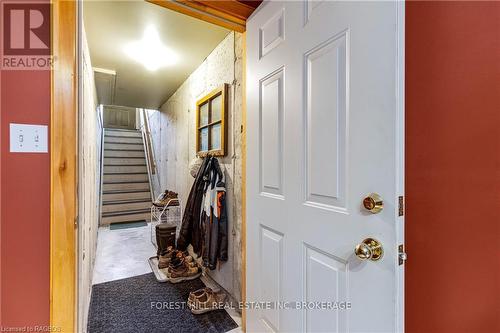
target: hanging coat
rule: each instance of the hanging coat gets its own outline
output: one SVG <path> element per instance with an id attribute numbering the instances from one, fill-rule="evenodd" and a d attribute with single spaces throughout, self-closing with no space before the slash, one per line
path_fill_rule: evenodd
<path id="1" fill-rule="evenodd" d="M 200 168 L 190 191 L 186 204 L 179 234 L 177 241 L 177 248 L 180 250 L 185 250 L 189 244 L 192 244 L 194 250 L 198 255 L 201 251 L 202 239 L 202 231 L 200 227 L 200 220 L 201 204 L 203 196 L 205 184 L 204 175 L 205 177 L 205 171 L 211 158 L 205 158 Z"/>
<path id="2" fill-rule="evenodd" d="M 207 180 L 203 197 L 201 216 L 200 217 L 202 226 L 203 234 L 202 256 L 204 265 L 212 270 L 216 268 L 218 260 L 223 261 L 228 261 L 228 227 L 226 209 L 226 202 L 225 197 L 226 193 L 223 173 L 220 168 L 217 159 L 213 158 L 212 163 L 208 166 L 207 175 Z"/>

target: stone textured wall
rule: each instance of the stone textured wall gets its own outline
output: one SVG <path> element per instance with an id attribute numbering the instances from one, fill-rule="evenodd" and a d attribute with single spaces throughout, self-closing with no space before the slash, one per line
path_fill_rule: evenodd
<path id="1" fill-rule="evenodd" d="M 242 34 L 231 32 L 212 52 L 206 59 L 189 77 L 180 87 L 161 107 L 159 112 L 149 112 L 149 117 L 158 169 L 158 178 L 161 190 L 168 189 L 178 192 L 184 207 L 194 179 L 189 173 L 188 164 L 196 155 L 195 147 L 196 143 L 195 117 L 196 101 L 226 82 L 230 85 L 229 94 L 227 125 L 228 133 L 228 152 L 226 157 L 218 159 L 225 168 L 229 224 L 229 260 L 213 271 L 208 272 L 210 276 L 225 289 L 237 300 L 241 300 L 241 180 L 242 161 L 241 156 L 242 96 L 242 77 L 243 73 L 242 62 Z"/>

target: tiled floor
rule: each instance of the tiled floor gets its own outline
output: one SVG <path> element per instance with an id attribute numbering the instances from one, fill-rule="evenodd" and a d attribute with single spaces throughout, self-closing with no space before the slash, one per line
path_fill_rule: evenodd
<path id="1" fill-rule="evenodd" d="M 156 250 L 151 241 L 151 232 L 149 224 L 148 226 L 125 229 L 111 230 L 107 227 L 100 227 L 98 233 L 97 250 L 93 278 L 93 284 L 97 284 L 109 281 L 150 273 L 151 269 L 147 259 L 156 254 Z M 241 326 L 241 317 L 235 310 L 229 310 L 228 313 L 239 326 Z M 229 332 L 234 333 L 238 333 L 242 332 L 241 327 L 239 327 Z"/>

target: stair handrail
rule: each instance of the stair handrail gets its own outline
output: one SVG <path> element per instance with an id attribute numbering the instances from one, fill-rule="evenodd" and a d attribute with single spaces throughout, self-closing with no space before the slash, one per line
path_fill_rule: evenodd
<path id="1" fill-rule="evenodd" d="M 150 130 L 149 124 L 149 120 L 145 109 L 138 109 L 142 112 L 140 114 L 142 117 L 142 122 L 141 131 L 143 138 L 143 142 L 145 147 L 146 161 L 148 172 L 151 200 L 154 201 L 155 199 L 153 188 L 153 175 L 156 175 L 156 164 L 154 156 L 154 150 L 152 146 L 152 136 Z"/>
<path id="2" fill-rule="evenodd" d="M 104 111 L 103 106 L 101 103 L 97 108 L 98 127 L 100 130 L 100 138 L 99 136 L 100 145 L 99 168 L 100 166 L 99 175 L 100 179 L 99 180 L 99 209 L 98 213 L 99 219 L 99 227 L 102 222 L 102 212 L 104 180 L 104 138 L 105 134 L 104 121 L 103 113 Z"/>

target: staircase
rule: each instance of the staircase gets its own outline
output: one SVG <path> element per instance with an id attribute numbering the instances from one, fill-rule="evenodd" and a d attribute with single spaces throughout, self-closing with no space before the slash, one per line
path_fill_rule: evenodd
<path id="1" fill-rule="evenodd" d="M 108 225 L 112 223 L 116 223 L 140 221 L 149 221 L 150 217 L 151 197 L 150 187 L 143 142 L 141 132 L 137 130 L 131 130 L 104 128 L 104 156 L 103 167 L 102 208 L 101 225 Z"/>

